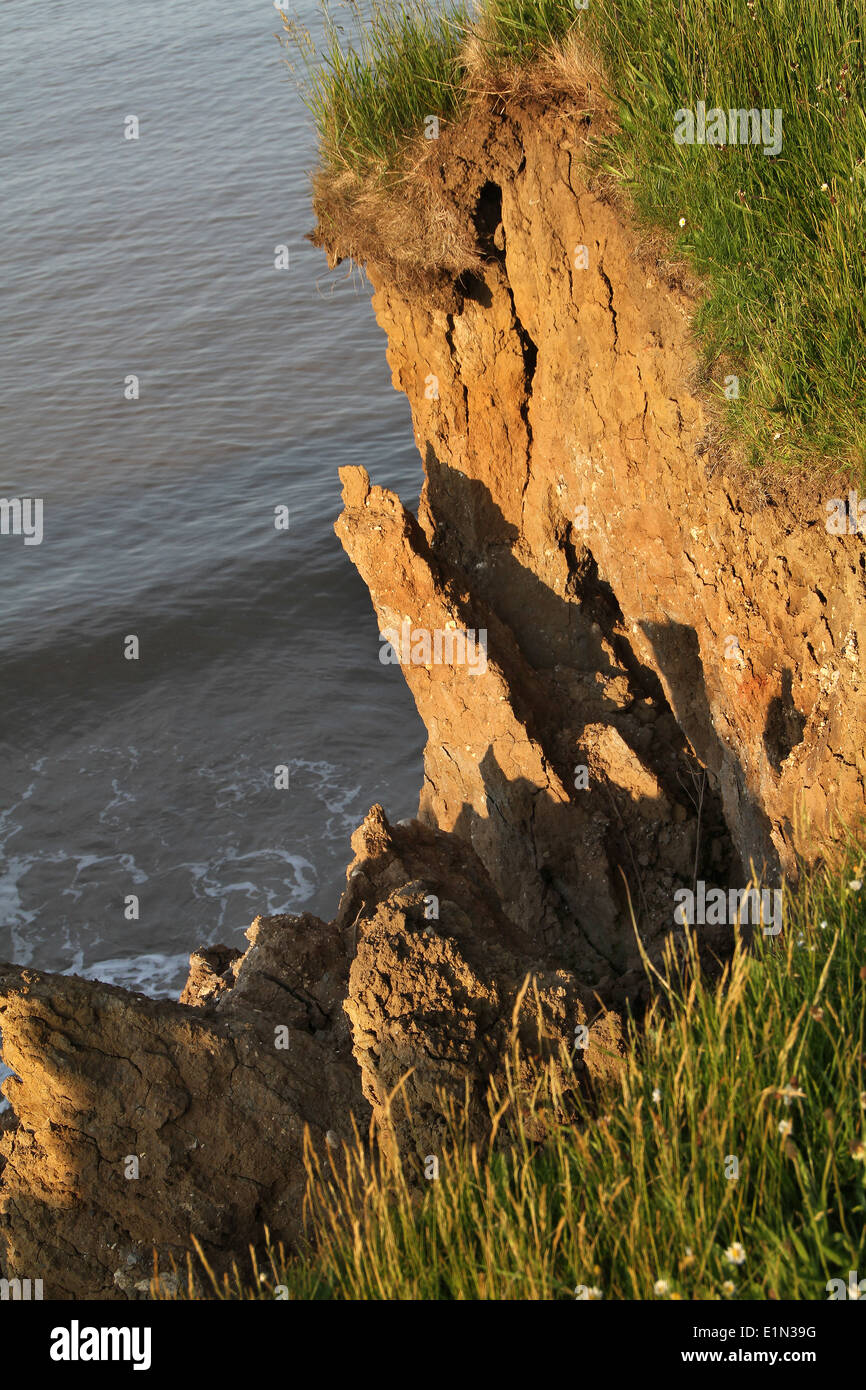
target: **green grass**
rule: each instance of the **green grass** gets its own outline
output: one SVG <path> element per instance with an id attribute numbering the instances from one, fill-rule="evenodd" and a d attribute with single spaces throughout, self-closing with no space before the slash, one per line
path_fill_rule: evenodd
<path id="1" fill-rule="evenodd" d="M 333 172 L 348 170 L 369 178 L 395 168 L 408 142 L 424 128 L 425 118 L 432 114 L 445 121 L 458 113 L 463 73 L 459 57 L 468 29 L 468 17 L 460 3 L 441 10 L 421 0 L 363 6 L 358 0 L 334 4 L 321 0 L 323 39 L 318 47 L 310 32 L 293 21 L 286 22 L 284 44 L 301 60 L 301 87 L 318 132 L 322 163 Z"/>
<path id="2" fill-rule="evenodd" d="M 487 0 L 479 9 L 478 28 L 491 63 L 518 66 L 531 62 L 546 50 L 563 39 L 576 25 L 576 6 L 561 0 Z"/>
<path id="3" fill-rule="evenodd" d="M 212 1283 L 209 1297 L 274 1299 L 570 1299 L 581 1286 L 609 1299 L 642 1298 L 825 1299 L 827 1279 L 866 1269 L 866 888 L 851 888 L 863 872 L 866 844 L 852 841 L 842 866 L 812 870 L 786 899 L 784 933 L 761 939 L 753 953 L 738 949 L 716 983 L 671 962 L 650 1011 L 636 1030 L 620 1077 L 590 1105 L 554 1066 L 531 1083 L 515 1050 L 505 1084 L 490 1099 L 498 1118 L 497 1142 L 482 1151 L 469 1145 L 458 1113 L 436 1179 L 426 1181 L 357 1146 L 349 1155 L 348 1177 L 329 1159 L 308 1153 L 310 1248 L 289 1259 L 269 1246 L 263 1268 Z M 746 1257 L 736 1266 L 725 1255 L 739 1243 Z M 732 1177 L 731 1155 L 739 1160 L 739 1177 Z"/>
<path id="4" fill-rule="evenodd" d="M 866 182 L 866 82 L 864 76 L 865 1 L 757 0 L 750 11 L 744 0 L 683 0 L 677 4 L 639 0 L 613 5 L 592 0 L 587 33 L 602 55 L 619 113 L 620 128 L 604 152 L 605 162 L 627 188 L 645 221 L 665 227 L 710 289 L 697 320 L 709 358 L 722 354 L 741 381 L 741 399 L 728 408 L 750 459 L 791 465 L 826 460 L 864 470 L 866 455 L 866 259 L 863 253 Z M 671 137 L 675 110 L 694 107 L 700 99 L 709 107 L 781 109 L 783 142 L 780 155 L 767 158 L 760 148 L 675 145 Z"/>
<path id="5" fill-rule="evenodd" d="M 380 180 L 397 171 L 432 113 L 444 121 L 457 119 L 471 98 L 462 58 L 464 39 L 471 30 L 491 70 L 525 67 L 572 32 L 581 36 L 606 72 L 619 128 L 595 147 L 595 161 L 629 191 L 638 218 L 669 233 L 672 255 L 686 258 L 707 288 L 696 322 L 725 425 L 745 461 L 815 474 L 836 470 L 866 481 L 866 256 L 864 252 L 864 192 L 866 188 L 866 0 L 741 0 L 591 0 L 585 12 L 567 0 L 483 0 L 470 22 L 462 5 L 433 10 L 424 1 L 379 0 L 370 10 L 355 2 L 324 11 L 324 41 L 318 48 L 308 34 L 289 24 L 287 41 L 304 59 L 303 89 L 320 137 L 322 165 L 327 171 Z M 777 157 L 765 157 L 761 146 L 676 145 L 673 138 L 677 109 L 695 109 L 699 100 L 709 107 L 781 110 L 783 146 Z M 724 398 L 724 382 L 737 376 L 739 397 Z"/>

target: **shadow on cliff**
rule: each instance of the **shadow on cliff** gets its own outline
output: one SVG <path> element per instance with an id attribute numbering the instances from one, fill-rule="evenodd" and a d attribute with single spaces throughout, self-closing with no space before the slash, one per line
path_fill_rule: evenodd
<path id="1" fill-rule="evenodd" d="M 456 523 L 435 526 L 430 551 L 446 574 L 455 571 L 469 593 L 480 598 L 510 632 L 532 677 L 515 683 L 515 708 L 566 786 L 570 786 L 584 731 L 589 724 L 610 724 L 659 783 L 670 801 L 685 808 L 689 822 L 700 806 L 701 832 L 712 840 L 728 839 L 727 864 L 734 885 L 743 882 L 743 866 L 730 838 L 720 777 L 722 767 L 748 809 L 755 832 L 767 846 L 766 862 L 773 863 L 768 821 L 747 792 L 744 772 L 732 750 L 724 750 L 714 731 L 695 630 L 678 623 L 645 625 L 644 629 L 678 708 L 672 711 L 657 672 L 640 660 L 626 634 L 624 620 L 614 592 L 600 576 L 592 553 L 565 517 L 552 529 L 567 564 L 563 597 L 518 560 L 513 549 L 521 534 L 504 516 L 487 486 L 440 462 L 430 442 L 425 448 L 428 515 L 456 517 Z"/>
<path id="2" fill-rule="evenodd" d="M 660 966 L 664 940 L 676 930 L 674 889 L 692 886 L 696 833 L 684 827 L 678 840 L 666 812 L 654 798 L 632 796 L 599 776 L 569 801 L 559 801 L 525 778 L 507 778 L 491 745 L 479 763 L 488 815 L 464 803 L 451 831 L 470 844 L 494 882 L 505 912 L 522 925 L 529 947 L 546 969 L 571 969 L 583 983 L 597 989 L 605 1005 L 620 1006 L 627 999 L 634 1003 L 643 992 L 645 975 L 636 938 L 636 931 L 653 961 Z M 730 954 L 734 937 L 727 928 L 705 928 L 699 943 L 709 962 Z M 706 879 L 714 884 L 728 879 L 709 864 L 712 841 L 701 843 L 698 862 L 707 861 Z M 655 854 L 644 852 L 654 838 Z"/>
<path id="3" fill-rule="evenodd" d="M 715 730 L 705 682 L 697 635 L 693 627 L 672 622 L 666 624 L 642 623 L 641 627 L 651 645 L 660 669 L 674 698 L 676 717 L 698 758 L 713 775 L 720 787 L 726 819 L 737 819 L 745 840 L 755 848 L 752 855 L 758 875 L 778 879 L 781 870 L 771 836 L 771 822 L 747 787 L 744 768 L 732 750 L 724 745 Z M 784 700 L 785 684 L 783 680 L 783 699 L 771 701 L 764 740 L 769 752 L 771 745 L 780 762 L 787 742 L 797 731 Z M 790 698 L 791 677 L 788 671 L 787 689 Z M 802 738 L 802 723 L 798 734 Z"/>

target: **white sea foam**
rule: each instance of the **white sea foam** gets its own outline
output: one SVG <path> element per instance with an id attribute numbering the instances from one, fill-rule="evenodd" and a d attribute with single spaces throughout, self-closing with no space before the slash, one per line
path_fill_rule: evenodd
<path id="1" fill-rule="evenodd" d="M 157 953 L 98 961 L 86 967 L 74 965 L 62 973 L 69 975 L 76 975 L 88 980 L 97 981 L 147 995 L 152 998 L 177 998 L 185 982 L 189 968 L 189 952 L 170 955 Z"/>

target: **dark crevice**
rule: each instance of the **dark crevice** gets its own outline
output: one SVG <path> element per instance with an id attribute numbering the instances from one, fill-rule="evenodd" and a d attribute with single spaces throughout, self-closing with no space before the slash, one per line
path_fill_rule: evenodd
<path id="1" fill-rule="evenodd" d="M 526 425 L 528 437 L 531 443 L 531 429 L 528 418 L 528 412 L 538 355 L 538 348 L 520 320 L 515 307 L 513 293 L 509 286 L 509 293 L 515 328 L 522 351 L 524 372 L 524 392 L 520 407 L 520 413 Z"/>
<path id="2" fill-rule="evenodd" d="M 463 300 L 469 300 L 478 304 L 484 308 L 490 308 L 492 304 L 492 296 L 489 288 L 481 276 L 471 271 L 465 271 L 455 280 L 455 288 Z M 451 329 L 453 332 L 453 316 L 449 316 Z"/>
<path id="3" fill-rule="evenodd" d="M 473 220 L 479 253 L 485 261 L 504 264 L 504 235 L 502 229 L 502 191 L 499 185 L 488 180 L 481 188 L 473 215 Z"/>
<path id="4" fill-rule="evenodd" d="M 797 709 L 793 699 L 792 674 L 788 668 L 782 672 L 782 693 L 772 699 L 768 709 L 764 735 L 764 743 L 768 758 L 775 772 L 779 773 L 782 764 L 796 746 L 802 742 L 806 723 L 805 716 Z"/>
<path id="5" fill-rule="evenodd" d="M 608 306 L 612 321 L 614 334 L 614 347 L 618 342 L 618 335 L 617 314 L 613 306 L 613 289 L 611 281 L 605 272 L 603 266 L 599 265 L 599 273 L 605 284 L 608 294 Z"/>

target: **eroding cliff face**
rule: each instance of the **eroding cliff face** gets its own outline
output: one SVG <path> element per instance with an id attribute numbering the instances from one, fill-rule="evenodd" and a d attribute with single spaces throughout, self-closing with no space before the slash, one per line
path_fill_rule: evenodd
<path id="1" fill-rule="evenodd" d="M 765 490 L 727 468 L 698 388 L 699 367 L 689 328 L 694 302 L 603 194 L 590 189 L 582 156 L 587 129 L 577 114 L 548 106 L 493 103 L 451 137 L 441 161 L 431 155 L 426 175 L 462 212 L 482 265 L 458 277 L 432 267 L 415 292 L 393 286 L 387 266 L 368 265 L 395 383 L 409 398 L 427 478 L 418 519 L 440 587 L 467 594 L 466 615 L 503 624 L 489 640 L 493 660 L 529 667 L 533 688 L 520 715 L 535 731 L 524 769 L 510 765 L 505 775 L 540 787 L 539 758 L 569 796 L 571 766 L 592 759 L 593 725 L 612 726 L 668 795 L 676 738 L 651 719 L 641 732 L 632 718 L 649 696 L 654 714 L 671 711 L 686 742 L 707 773 L 742 865 L 788 868 L 833 826 L 834 813 L 860 815 L 866 787 L 862 654 L 866 640 L 866 566 L 861 537 L 827 534 L 824 488 Z M 452 750 L 448 734 L 424 713 L 423 677 L 406 670 L 431 734 L 423 812 L 441 825 L 455 825 L 462 802 L 481 815 L 480 790 L 500 778 L 502 748 L 491 739 L 489 772 L 444 767 Z M 359 565 L 375 599 L 390 569 L 373 550 Z M 598 831 L 602 797 L 589 797 L 584 812 Z M 355 555 L 345 521 L 340 534 Z"/>
<path id="2" fill-rule="evenodd" d="M 640 243 L 625 217 L 584 175 L 585 122 L 573 105 L 492 102 L 443 137 L 424 167 L 433 209 L 448 208 L 447 254 L 396 274 L 380 236 L 367 259 L 396 386 L 408 394 L 426 477 L 418 518 L 360 469 L 346 470 L 338 535 L 368 586 L 382 632 L 485 636 L 482 661 L 404 655 L 403 671 L 429 734 L 417 820 L 392 826 L 376 806 L 356 833 L 340 912 L 330 925 L 309 916 L 257 918 L 245 956 L 218 946 L 195 954 L 181 1003 L 159 1003 L 103 985 L 0 965 L 0 1023 L 12 1110 L 0 1117 L 0 1273 L 43 1280 L 47 1297 L 146 1297 L 155 1252 L 163 1270 L 198 1238 L 218 1268 L 269 1230 L 289 1243 L 302 1231 L 305 1141 L 339 1162 L 340 1144 L 372 1121 L 407 1156 L 436 1153 L 443 1140 L 443 1097 L 473 1096 L 475 1135 L 485 1132 L 485 1084 L 501 1070 L 513 1022 L 528 1056 L 551 1055 L 584 1024 L 591 1040 L 577 1073 L 591 1094 L 623 1051 L 622 1013 L 646 995 L 637 936 L 655 961 L 674 927 L 674 892 L 695 882 L 745 887 L 751 861 L 772 880 L 832 827 L 833 812 L 856 816 L 864 805 L 862 650 L 866 641 L 866 572 L 860 538 L 827 535 L 821 496 L 808 505 L 759 491 L 728 469 L 698 388 L 687 289 Z M 707 961 L 731 949 L 730 926 L 701 928 Z M 333 229 L 320 237 L 336 260 L 342 243 Z"/>
<path id="3" fill-rule="evenodd" d="M 585 603 L 565 597 L 560 631 L 552 635 L 563 663 L 551 661 L 545 613 L 521 611 L 520 627 L 535 637 L 528 654 L 490 601 L 496 594 L 484 584 L 484 596 L 468 586 L 471 580 L 432 551 L 425 533 L 394 495 L 370 486 L 364 469 L 344 470 L 346 506 L 336 529 L 370 589 L 383 632 L 486 632 L 486 664 L 409 661 L 402 668 L 429 733 L 419 817 L 470 844 L 490 877 L 506 914 L 531 948 L 548 951 L 586 982 L 606 990 L 640 962 L 630 915 L 633 909 L 643 938 L 655 954 L 673 927 L 674 888 L 690 882 L 696 863 L 710 881 L 726 882 L 731 850 L 712 789 L 705 786 L 652 672 L 641 670 L 626 649 L 615 609 L 588 573 L 583 579 Z M 535 582 L 536 603 L 546 609 L 548 597 Z"/>

